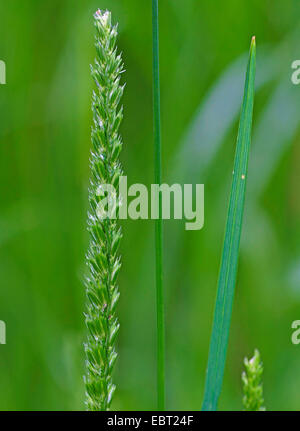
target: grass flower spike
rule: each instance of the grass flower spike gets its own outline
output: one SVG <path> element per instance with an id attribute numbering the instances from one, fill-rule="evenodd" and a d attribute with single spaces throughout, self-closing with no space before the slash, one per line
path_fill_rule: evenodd
<path id="1" fill-rule="evenodd" d="M 122 234 L 116 220 L 99 214 L 99 205 L 104 197 L 100 192 L 102 184 L 113 185 L 116 190 L 122 171 L 118 158 L 122 145 L 118 131 L 122 118 L 122 108 L 118 108 L 124 87 L 120 85 L 120 78 L 123 68 L 121 56 L 117 54 L 116 44 L 117 34 L 117 26 L 112 26 L 110 12 L 98 10 L 94 15 L 96 31 L 96 45 L 97 57 L 91 70 L 96 86 L 96 90 L 92 97 L 93 124 L 92 131 L 92 148 L 90 164 L 91 172 L 91 178 L 89 192 L 90 210 L 88 216 L 88 229 L 91 236 L 89 250 L 86 257 L 89 270 L 89 276 L 86 281 L 87 304 L 86 323 L 88 330 L 87 342 L 85 346 L 87 371 L 85 377 L 87 410 L 108 410 L 110 406 L 115 387 L 112 381 L 112 373 L 116 359 L 115 342 L 119 327 L 115 311 L 119 296 L 117 284 L 117 278 L 120 268 L 120 259 L 118 255 L 118 248 Z M 116 206 L 117 212 L 119 205 L 118 200 Z"/>
<path id="2" fill-rule="evenodd" d="M 243 401 L 244 407 L 246 411 L 265 411 L 265 407 L 263 407 L 264 400 L 263 397 L 263 388 L 261 380 L 262 375 L 263 371 L 263 366 L 261 360 L 259 351 L 255 349 L 254 355 L 249 361 L 246 357 L 244 361 L 246 371 L 242 372 L 243 390 L 244 394 Z"/>

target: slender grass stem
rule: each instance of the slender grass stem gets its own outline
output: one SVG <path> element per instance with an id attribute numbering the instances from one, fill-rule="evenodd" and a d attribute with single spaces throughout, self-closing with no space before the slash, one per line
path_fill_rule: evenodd
<path id="1" fill-rule="evenodd" d="M 156 221 L 155 226 L 155 243 L 156 265 L 156 284 L 157 318 L 157 392 L 158 410 L 165 410 L 165 333 L 164 310 L 163 268 L 162 259 L 163 237 L 162 214 L 162 201 L 161 194 L 159 194 L 159 217 Z M 152 0 L 153 59 L 153 111 L 154 133 L 155 178 L 155 184 L 161 184 L 162 179 L 161 156 L 161 136 L 160 113 L 160 91 L 159 68 L 159 43 L 158 20 L 158 0 Z"/>
<path id="2" fill-rule="evenodd" d="M 242 226 L 246 186 L 248 163 L 248 159 L 250 147 L 252 123 L 252 118 L 254 98 L 255 62 L 256 56 L 255 39 L 253 36 L 251 44 L 249 59 L 246 76 L 243 102 L 240 119 L 235 158 L 233 176 L 226 227 L 219 277 L 216 303 L 215 308 L 213 327 L 211 338 L 206 378 L 204 399 L 202 409 L 205 410 L 216 410 L 222 387 L 224 371 L 229 335 L 230 324 L 238 263 L 240 239 Z"/>

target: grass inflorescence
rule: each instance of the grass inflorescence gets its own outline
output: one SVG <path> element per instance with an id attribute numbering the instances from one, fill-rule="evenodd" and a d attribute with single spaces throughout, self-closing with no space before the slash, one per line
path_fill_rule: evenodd
<path id="1" fill-rule="evenodd" d="M 254 351 L 254 355 L 249 361 L 246 357 L 244 361 L 245 370 L 242 374 L 243 390 L 244 395 L 243 400 L 244 409 L 247 411 L 264 411 L 266 410 L 264 406 L 262 378 L 263 370 L 263 364 L 262 364 L 259 351 L 257 349 Z"/>
<path id="2" fill-rule="evenodd" d="M 123 65 L 122 60 L 116 49 L 117 27 L 112 25 L 110 11 L 102 12 L 98 10 L 94 15 L 96 31 L 96 45 L 97 56 L 95 63 L 91 68 L 96 87 L 92 97 L 93 124 L 92 131 L 92 148 L 90 164 L 91 174 L 89 193 L 90 208 L 88 216 L 88 229 L 91 237 L 89 249 L 86 258 L 89 269 L 89 275 L 86 281 L 87 304 L 86 323 L 88 330 L 88 338 L 85 346 L 87 371 L 85 379 L 86 393 L 86 404 L 88 410 L 108 410 L 110 406 L 115 387 L 112 381 L 112 373 L 117 356 L 115 348 L 115 342 L 119 328 L 119 324 L 115 312 L 119 296 L 117 284 L 117 277 L 121 266 L 118 254 L 118 249 L 121 238 L 121 231 L 116 220 L 99 213 L 99 204 L 104 197 L 101 191 L 101 185 L 106 184 L 112 185 L 117 189 L 119 178 L 123 173 L 118 159 L 122 145 L 118 131 L 122 118 L 122 108 L 118 108 L 123 92 L 123 88 L 120 84 L 120 76 L 123 71 Z M 116 212 L 120 204 L 116 199 Z"/>

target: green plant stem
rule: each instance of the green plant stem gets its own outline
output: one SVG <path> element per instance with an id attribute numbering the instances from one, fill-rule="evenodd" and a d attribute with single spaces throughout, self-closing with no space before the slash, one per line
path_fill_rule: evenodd
<path id="1" fill-rule="evenodd" d="M 156 281 L 157 315 L 157 388 L 158 410 L 165 410 L 165 333 L 164 310 L 163 268 L 162 261 L 163 236 L 162 215 L 162 201 L 161 194 L 159 194 L 159 217 L 155 223 L 155 243 L 156 265 Z M 153 49 L 153 107 L 154 129 L 154 144 L 155 166 L 155 183 L 160 185 L 162 180 L 161 155 L 161 136 L 160 113 L 160 91 L 159 68 L 159 43 L 158 20 L 158 0 L 152 0 Z"/>
<path id="2" fill-rule="evenodd" d="M 256 56 L 255 51 L 255 39 L 253 36 L 251 44 L 245 83 L 244 95 L 239 127 L 229 205 L 220 271 L 219 276 L 217 296 L 215 308 L 213 327 L 211 338 L 206 378 L 204 399 L 202 409 L 205 410 L 216 410 L 222 387 L 228 342 L 233 300 L 237 273 L 240 240 L 243 217 L 249 153 L 251 137 L 253 105 L 254 101 L 255 61 Z"/>

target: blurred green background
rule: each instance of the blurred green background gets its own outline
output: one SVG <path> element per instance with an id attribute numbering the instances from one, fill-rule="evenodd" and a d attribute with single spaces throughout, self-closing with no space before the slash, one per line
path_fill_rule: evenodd
<path id="1" fill-rule="evenodd" d="M 257 36 L 257 85 L 252 149 L 239 270 L 226 369 L 220 409 L 242 410 L 241 370 L 244 356 L 252 354 L 255 347 L 260 350 L 265 367 L 264 380 L 265 403 L 268 410 L 300 409 L 300 347 L 291 343 L 291 322 L 300 318 L 300 199 L 299 195 L 300 137 L 299 131 L 300 87 L 291 84 L 291 62 L 299 57 L 299 2 L 286 0 L 244 2 L 240 1 L 160 0 L 160 40 L 162 101 L 163 179 L 168 182 L 205 183 L 205 228 L 199 232 L 184 231 L 184 222 L 174 221 L 165 222 L 165 271 L 167 338 L 167 409 L 200 409 L 201 405 L 220 258 L 247 54 L 252 34 Z M 84 318 L 84 257 L 88 244 L 86 221 L 91 116 L 90 103 L 92 87 L 89 65 L 94 57 L 92 13 L 98 8 L 109 8 L 120 29 L 119 45 L 126 67 L 125 116 L 122 128 L 124 143 L 122 162 L 129 183 L 153 183 L 151 40 L 151 0 L 15 0 L 0 3 L 0 57 L 7 65 L 7 85 L 0 85 L 0 168 L 1 190 L 0 219 L 0 318 L 7 324 L 7 345 L 0 345 L 0 410 L 67 410 L 84 409 L 84 389 L 82 377 L 84 369 L 83 343 L 85 335 Z M 154 229 L 153 221 L 123 221 L 122 270 L 119 282 L 121 294 L 119 313 L 121 328 L 118 344 L 119 358 L 115 374 L 117 388 L 112 409 L 147 410 L 156 408 L 155 343 Z"/>

